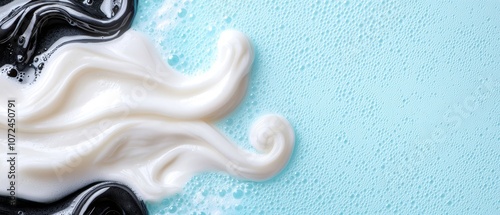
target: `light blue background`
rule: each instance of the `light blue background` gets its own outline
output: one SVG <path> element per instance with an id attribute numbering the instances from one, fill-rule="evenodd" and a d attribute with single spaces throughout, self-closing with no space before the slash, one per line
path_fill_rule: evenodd
<path id="1" fill-rule="evenodd" d="M 242 147 L 252 150 L 247 137 L 251 123 L 265 113 L 278 113 L 288 118 L 296 131 L 296 148 L 289 164 L 280 175 L 267 182 L 247 182 L 217 173 L 201 174 L 190 181 L 183 193 L 166 199 L 159 203 L 147 203 L 152 214 L 452 214 L 500 214 L 500 1 L 324 1 L 278 0 L 234 1 L 189 1 L 139 0 L 139 10 L 133 28 L 149 35 L 167 61 L 175 68 L 187 74 L 206 69 L 215 58 L 216 41 L 221 31 L 231 28 L 244 32 L 253 41 L 256 57 L 246 98 L 234 113 L 219 123 L 219 128 Z"/>

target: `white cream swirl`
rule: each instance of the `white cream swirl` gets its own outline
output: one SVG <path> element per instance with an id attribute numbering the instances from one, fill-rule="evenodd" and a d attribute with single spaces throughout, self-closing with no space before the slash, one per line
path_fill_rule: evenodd
<path id="1" fill-rule="evenodd" d="M 113 180 L 127 184 L 146 200 L 157 200 L 180 191 L 187 181 L 196 173 L 207 171 L 222 171 L 243 179 L 264 180 L 276 174 L 286 165 L 293 150 L 294 133 L 286 119 L 276 115 L 262 116 L 251 129 L 250 142 L 260 153 L 253 153 L 240 149 L 219 131 L 212 123 L 226 115 L 238 105 L 245 93 L 253 57 L 253 52 L 249 41 L 242 33 L 235 31 L 224 31 L 219 39 L 217 59 L 210 70 L 193 77 L 181 74 L 168 67 L 145 37 L 134 31 L 129 31 L 116 40 L 97 44 L 69 44 L 58 49 L 45 66 L 44 73 L 33 85 L 22 87 L 13 81 L 1 78 L 0 83 L 4 90 L 0 91 L 0 101 L 16 98 L 16 127 L 18 160 L 17 167 L 17 197 L 43 202 L 53 201 L 76 190 L 81 186 L 98 180 Z M 0 133 L 6 134 L 8 129 L 6 104 L 0 110 Z M 0 135 L 0 142 L 5 143 L 0 152 L 6 154 L 6 135 Z M 9 169 L 7 162 L 0 162 L 3 170 Z M 1 189 L 0 195 L 8 195 L 6 189 Z"/>

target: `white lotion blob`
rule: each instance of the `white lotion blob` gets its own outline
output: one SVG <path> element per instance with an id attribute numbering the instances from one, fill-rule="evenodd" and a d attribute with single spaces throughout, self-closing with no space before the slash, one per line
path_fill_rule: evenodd
<path id="1" fill-rule="evenodd" d="M 250 142 L 260 153 L 253 153 L 240 149 L 215 127 L 213 123 L 230 112 L 241 101 L 247 88 L 248 76 L 253 59 L 253 52 L 249 41 L 242 33 L 235 31 L 224 31 L 219 39 L 217 60 L 209 71 L 194 77 L 185 76 L 166 66 L 151 44 L 140 34 L 131 30 L 111 42 L 91 44 L 68 44 L 57 50 L 47 63 L 43 73 L 33 85 L 23 86 L 5 78 L 0 78 L 0 102 L 16 98 L 16 149 L 18 153 L 16 175 L 16 196 L 40 202 L 50 202 L 62 197 L 91 182 L 106 180 L 118 181 L 127 184 L 146 200 L 158 200 L 179 191 L 194 174 L 207 171 L 221 171 L 243 179 L 256 180 L 266 180 L 279 172 L 289 160 L 294 144 L 294 133 L 286 119 L 276 115 L 267 115 L 259 119 L 251 129 Z M 7 107 L 5 103 L 0 111 L 0 142 L 5 143 L 0 152 L 4 156 L 7 152 Z M 9 169 L 8 162 L 0 162 L 3 171 Z M 9 195 L 5 189 L 1 189 L 0 195 Z"/>

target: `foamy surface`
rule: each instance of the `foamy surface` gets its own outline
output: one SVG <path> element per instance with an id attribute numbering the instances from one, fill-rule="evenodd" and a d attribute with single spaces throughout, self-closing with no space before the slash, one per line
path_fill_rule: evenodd
<path id="1" fill-rule="evenodd" d="M 362 1 L 200 1 L 141 1 L 133 28 L 150 35 L 167 63 L 186 74 L 195 74 L 211 65 L 207 59 L 215 59 L 217 36 L 225 29 L 237 29 L 245 33 L 254 43 L 255 58 L 247 95 L 235 111 L 216 125 L 240 146 L 249 149 L 247 129 L 256 118 L 267 113 L 278 113 L 288 118 L 296 132 L 296 147 L 289 164 L 280 175 L 268 182 L 258 183 L 238 180 L 219 174 L 205 174 L 190 181 L 182 194 L 148 205 L 153 214 L 183 213 L 188 214 L 353 214 L 500 214 L 499 187 L 500 99 L 500 19 L 498 2 L 432 1 Z"/>

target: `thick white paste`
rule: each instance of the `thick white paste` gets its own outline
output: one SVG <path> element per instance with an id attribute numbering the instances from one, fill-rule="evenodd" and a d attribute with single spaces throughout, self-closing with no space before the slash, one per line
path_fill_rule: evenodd
<path id="1" fill-rule="evenodd" d="M 220 132 L 212 123 L 228 114 L 241 100 L 247 88 L 248 76 L 253 59 L 253 53 L 249 41 L 242 33 L 234 31 L 224 31 L 219 40 L 217 60 L 209 71 L 193 77 L 185 76 L 166 66 L 153 47 L 144 36 L 131 30 L 114 41 L 92 44 L 70 44 L 62 47 L 48 60 L 43 74 L 33 85 L 24 86 L 6 78 L 0 78 L 0 102 L 16 98 L 16 133 L 18 158 L 16 173 L 16 196 L 42 202 L 50 202 L 62 197 L 91 182 L 103 180 L 111 180 L 125 183 L 146 200 L 157 200 L 180 191 L 185 184 L 195 173 L 207 171 L 222 171 L 242 179 L 265 180 L 278 173 L 286 164 L 292 152 L 295 134 L 286 119 L 276 115 L 263 116 L 251 127 L 250 142 L 260 153 L 251 153 L 239 148 Z M 7 108 L 4 104 L 0 109 L 0 134 L 7 134 Z M 7 154 L 7 135 L 0 135 L 0 157 Z M 8 162 L 0 162 L 3 170 L 8 170 Z M 1 189 L 0 195 L 9 195 L 5 189 Z"/>

